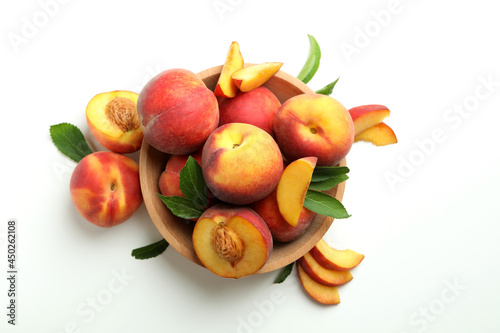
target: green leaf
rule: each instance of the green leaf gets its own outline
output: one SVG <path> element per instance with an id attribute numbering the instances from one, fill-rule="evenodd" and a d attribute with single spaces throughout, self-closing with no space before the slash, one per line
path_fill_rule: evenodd
<path id="1" fill-rule="evenodd" d="M 293 268 L 294 262 L 293 262 L 288 265 L 282 268 L 282 269 L 279 274 L 276 278 L 273 283 L 275 284 L 279 284 L 285 281 L 287 277 L 291 274 Z"/>
<path id="2" fill-rule="evenodd" d="M 156 193 L 162 201 L 173 214 L 178 217 L 186 219 L 199 218 L 204 211 L 204 209 L 198 204 L 187 198 L 179 196 L 165 196 L 159 193 Z"/>
<path id="3" fill-rule="evenodd" d="M 76 162 L 78 162 L 87 155 L 92 153 L 91 149 L 88 145 L 81 131 L 74 125 L 67 123 L 62 123 L 50 126 L 50 134 L 53 142 L 59 150 L 62 153 L 70 158 Z"/>
<path id="4" fill-rule="evenodd" d="M 315 182 L 311 182 L 309 186 L 309 189 L 321 191 L 326 191 L 345 181 L 349 178 L 346 174 L 341 174 L 339 175 L 335 175 L 328 179 L 321 181 Z"/>
<path id="5" fill-rule="evenodd" d="M 190 155 L 185 165 L 182 169 L 180 173 L 180 177 L 179 186 L 181 191 L 185 197 L 189 200 L 193 201 L 197 206 L 206 207 L 208 203 L 206 187 L 201 168 L 197 161 Z"/>
<path id="6" fill-rule="evenodd" d="M 324 87 L 316 91 L 316 93 L 326 95 L 328 96 L 332 94 L 334 88 L 339 79 L 338 77 L 336 80 L 330 83 Z"/>
<path id="7" fill-rule="evenodd" d="M 310 44 L 310 49 L 308 57 L 306 61 L 301 70 L 297 76 L 298 79 L 307 84 L 313 77 L 317 71 L 319 67 L 321 56 L 321 51 L 319 46 L 316 40 L 312 35 L 308 35 L 309 40 Z"/>
<path id="8" fill-rule="evenodd" d="M 333 197 L 325 193 L 317 191 L 312 190 L 308 190 L 303 205 L 308 209 L 322 215 L 331 217 L 339 219 L 346 218 L 350 216 L 340 201 Z"/>
<path id="9" fill-rule="evenodd" d="M 132 251 L 131 255 L 137 259 L 141 260 L 148 259 L 155 257 L 159 255 L 165 251 L 169 245 L 168 243 L 164 238 L 159 241 L 143 247 L 132 250 Z"/>
<path id="10" fill-rule="evenodd" d="M 312 179 L 311 177 L 311 182 L 317 182 L 326 180 L 334 176 L 335 176 L 348 173 L 350 171 L 348 167 L 344 166 L 316 166 L 313 172 Z"/>

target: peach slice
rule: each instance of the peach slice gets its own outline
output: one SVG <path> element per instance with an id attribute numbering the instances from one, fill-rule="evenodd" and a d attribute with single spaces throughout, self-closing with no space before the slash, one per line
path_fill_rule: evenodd
<path id="1" fill-rule="evenodd" d="M 92 134 L 99 143 L 104 147 L 115 153 L 131 153 L 140 149 L 143 138 L 143 134 L 141 125 L 137 111 L 137 106 L 138 94 L 133 92 L 125 91 L 112 91 L 98 94 L 91 99 L 86 108 L 86 117 L 89 128 Z"/>
<path id="2" fill-rule="evenodd" d="M 313 172 L 317 161 L 317 157 L 304 157 L 290 163 L 285 169 L 282 174 L 278 184 L 276 193 L 278 206 L 279 210 L 285 221 L 286 221 L 293 227 L 297 226 L 298 221 L 302 212 L 305 196 L 310 183 Z"/>
<path id="3" fill-rule="evenodd" d="M 214 94 L 219 97 L 225 97 L 232 98 L 236 96 L 238 89 L 235 83 L 231 78 L 232 74 L 243 67 L 244 63 L 240 50 L 239 44 L 235 41 L 231 43 L 231 44 L 224 64 L 215 89 Z"/>
<path id="4" fill-rule="evenodd" d="M 252 90 L 262 85 L 270 79 L 282 67 L 283 63 L 279 62 L 267 62 L 269 63 L 264 63 L 250 66 L 242 68 L 232 74 L 232 79 L 241 92 L 247 92 Z"/>
<path id="5" fill-rule="evenodd" d="M 204 266 L 215 274 L 224 277 L 237 279 L 254 273 L 264 266 L 270 255 L 273 247 L 272 236 L 267 226 L 260 216 L 250 208 L 241 206 L 233 206 L 225 204 L 218 204 L 205 211 L 195 225 L 192 236 L 193 245 L 197 256 Z"/>
<path id="6" fill-rule="evenodd" d="M 383 122 L 381 122 L 363 131 L 356 135 L 354 140 L 355 142 L 362 141 L 370 142 L 377 146 L 381 146 L 398 143 L 397 138 L 393 130 L 388 125 Z"/>
<path id="7" fill-rule="evenodd" d="M 338 287 L 334 286 L 327 286 L 319 283 L 312 279 L 305 271 L 300 264 L 297 264 L 297 268 L 299 279 L 305 291 L 315 300 L 323 304 L 331 305 L 340 303 L 340 299 L 338 289 Z"/>
<path id="8" fill-rule="evenodd" d="M 343 250 L 337 250 L 331 247 L 322 239 L 310 250 L 310 253 L 317 263 L 323 267 L 327 269 L 339 271 L 346 271 L 351 269 L 355 267 L 364 259 L 364 255 L 356 252 L 349 249 Z"/>
<path id="9" fill-rule="evenodd" d="M 390 115 L 390 110 L 386 106 L 380 105 L 372 104 L 370 105 L 364 105 L 352 108 L 348 110 L 351 115 L 353 122 L 354 122 L 355 134 L 356 135 L 369 128 L 381 122 Z"/>
<path id="10" fill-rule="evenodd" d="M 298 263 L 301 265 L 304 270 L 312 279 L 321 284 L 328 286 L 339 286 L 351 281 L 353 277 L 349 271 L 336 271 L 327 269 L 323 267 L 312 257 L 311 253 L 308 252 L 302 257 L 298 259 Z"/>
<path id="11" fill-rule="evenodd" d="M 279 210 L 277 201 L 276 188 L 270 195 L 252 204 L 249 206 L 261 216 L 268 226 L 272 234 L 274 241 L 285 242 L 289 242 L 298 238 L 304 234 L 312 223 L 317 214 L 307 208 L 303 207 L 296 226 L 291 226 L 283 217 Z"/>

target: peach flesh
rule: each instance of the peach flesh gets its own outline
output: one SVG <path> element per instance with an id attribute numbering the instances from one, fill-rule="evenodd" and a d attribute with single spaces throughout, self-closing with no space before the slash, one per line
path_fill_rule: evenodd
<path id="1" fill-rule="evenodd" d="M 196 224 L 192 236 L 194 249 L 199 259 L 206 268 L 219 276 L 231 278 L 238 278 L 255 273 L 266 263 L 271 253 L 273 246 L 271 234 L 267 226 L 260 216 L 250 208 L 223 204 L 218 204 L 205 211 Z"/>
<path id="2" fill-rule="evenodd" d="M 93 97 L 87 106 L 86 113 L 87 123 L 91 132 L 94 137 L 104 148 L 117 153 L 132 153 L 140 149 L 143 139 L 143 135 L 140 121 L 138 115 L 136 105 L 138 94 L 126 91 L 111 91 L 113 92 L 102 93 Z"/>

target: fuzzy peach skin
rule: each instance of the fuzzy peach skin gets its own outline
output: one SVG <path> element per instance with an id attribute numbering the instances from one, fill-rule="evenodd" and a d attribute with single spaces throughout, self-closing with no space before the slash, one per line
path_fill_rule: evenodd
<path id="1" fill-rule="evenodd" d="M 225 202 L 240 205 L 248 204 L 264 198 L 272 192 L 279 182 L 283 169 L 283 160 L 279 149 L 273 138 L 265 131 L 253 125 L 241 123 L 230 123 L 217 128 L 209 137 L 204 146 L 202 154 L 202 165 L 203 175 L 208 188 L 216 197 Z"/>
<path id="2" fill-rule="evenodd" d="M 317 214 L 307 208 L 303 207 L 296 226 L 294 227 L 289 224 L 283 217 L 280 212 L 278 206 L 276 194 L 276 189 L 272 193 L 265 198 L 254 203 L 249 206 L 261 216 L 268 226 L 275 241 L 284 242 L 289 242 L 298 238 L 305 233 L 307 229 L 311 224 Z"/>
<path id="3" fill-rule="evenodd" d="M 274 137 L 273 124 L 274 115 L 281 105 L 277 97 L 267 88 L 262 86 L 247 92 L 240 92 L 233 98 L 221 98 L 219 101 L 219 111 L 220 113 L 219 126 L 229 123 L 234 123 L 236 122 L 252 124 L 264 130 Z"/>
<path id="4" fill-rule="evenodd" d="M 105 148 L 116 153 L 132 153 L 140 149 L 143 138 L 142 130 L 136 107 L 137 100 L 139 95 L 137 93 L 126 91 L 113 91 L 95 95 L 88 104 L 86 110 L 86 115 L 87 123 L 92 134 L 97 141 Z"/>
<path id="5" fill-rule="evenodd" d="M 338 164 L 349 152 L 354 141 L 354 126 L 351 116 L 345 107 L 334 98 L 324 95 L 312 93 L 297 95 L 284 102 L 276 114 L 273 123 L 276 140 L 286 160 L 290 161 L 309 156 L 316 156 L 318 160 L 317 165 L 324 166 L 330 166 Z"/>
<path id="6" fill-rule="evenodd" d="M 70 181 L 70 190 L 71 198 L 78 212 L 88 221 L 100 227 L 112 227 L 122 223 L 131 217 L 140 206 L 143 201 L 139 180 L 139 168 L 137 162 L 126 156 L 111 152 L 96 152 L 86 156 L 78 163 L 73 172 Z"/>
<path id="7" fill-rule="evenodd" d="M 194 249 L 198 257 L 204 266 L 217 275 L 228 278 L 240 278 L 254 273 L 265 265 L 273 249 L 273 241 L 271 233 L 262 218 L 254 211 L 248 207 L 223 204 L 218 204 L 206 210 L 198 220 L 193 230 L 192 239 Z"/>
<path id="8" fill-rule="evenodd" d="M 144 136 L 148 143 L 156 149 L 169 154 L 180 155 L 189 154 L 201 148 L 212 131 L 217 127 L 219 120 L 219 113 L 217 100 L 213 92 L 206 87 L 203 81 L 196 77 L 194 73 L 185 69 L 170 69 L 159 74 L 147 83 L 140 93 L 137 104 L 137 109 L 142 125 Z"/>

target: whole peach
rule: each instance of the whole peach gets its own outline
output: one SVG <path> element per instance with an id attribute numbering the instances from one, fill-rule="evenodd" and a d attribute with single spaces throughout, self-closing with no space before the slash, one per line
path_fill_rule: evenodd
<path id="1" fill-rule="evenodd" d="M 158 183 L 161 194 L 165 196 L 179 196 L 184 197 L 184 195 L 180 189 L 180 174 L 185 165 L 190 155 L 191 156 L 201 165 L 202 155 L 202 149 L 193 154 L 189 155 L 172 155 L 169 159 L 165 167 L 165 169 L 160 175 Z M 206 193 L 208 201 L 207 207 L 211 206 L 218 202 L 218 201 L 210 191 L 206 187 Z"/>
<path id="2" fill-rule="evenodd" d="M 112 227 L 122 223 L 131 217 L 143 202 L 139 179 L 139 168 L 137 163 L 129 157 L 116 153 L 103 151 L 90 154 L 86 156 L 78 163 L 73 172 L 70 181 L 70 190 L 71 198 L 78 212 L 88 221 L 100 227 Z"/>
<path id="3" fill-rule="evenodd" d="M 326 166 L 336 165 L 348 154 L 354 141 L 354 126 L 351 116 L 345 107 L 334 98 L 324 95 L 312 93 L 297 95 L 285 101 L 276 113 L 273 124 L 276 140 L 285 158 L 290 162 L 303 157 L 314 156 L 318 158 L 317 165 Z"/>
<path id="4" fill-rule="evenodd" d="M 272 137 L 265 131 L 253 125 L 241 123 L 230 123 L 217 128 L 209 137 L 204 146 L 202 156 L 202 165 L 203 175 L 208 188 L 216 197 L 225 202 L 240 205 L 244 205 L 262 199 L 271 193 L 277 185 L 283 171 L 283 161 L 280 150 Z"/>
<path id="5" fill-rule="evenodd" d="M 189 154 L 201 148 L 212 131 L 218 126 L 219 116 L 218 106 L 216 97 L 194 73 L 185 69 L 170 69 L 159 74 L 149 81 L 142 90 L 137 101 L 137 108 L 141 123 L 144 136 L 148 143 L 156 149 L 166 153 L 177 155 Z"/>
<path id="6" fill-rule="evenodd" d="M 190 155 L 172 155 L 167 162 L 164 171 L 160 174 L 159 183 L 160 192 L 165 196 L 183 196 L 183 195 L 179 187 L 180 175 L 181 170 L 185 165 L 189 157 L 192 156 L 201 166 L 201 162 L 202 150 L 200 150 Z"/>
<path id="7" fill-rule="evenodd" d="M 276 112 L 281 105 L 278 99 L 270 90 L 262 86 L 247 92 L 238 92 L 234 98 L 221 98 L 219 101 L 219 109 L 220 113 L 219 126 L 229 123 L 240 122 L 254 125 L 266 131 L 271 135 L 274 135 L 273 128 L 273 120 Z"/>

